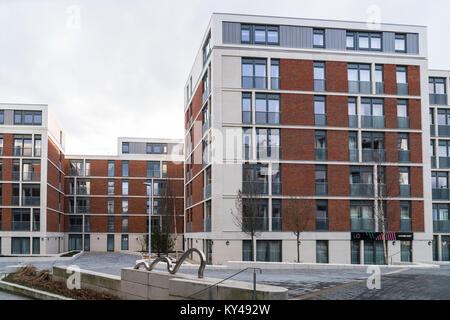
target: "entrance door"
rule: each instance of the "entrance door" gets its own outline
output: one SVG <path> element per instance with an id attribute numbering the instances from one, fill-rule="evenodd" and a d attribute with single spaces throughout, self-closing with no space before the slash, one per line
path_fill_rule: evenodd
<path id="1" fill-rule="evenodd" d="M 112 252 L 114 251 L 114 235 L 108 235 L 107 238 L 107 251 Z"/>
<path id="2" fill-rule="evenodd" d="M 412 248 L 411 241 L 401 241 L 401 262 L 412 262 Z"/>
<path id="3" fill-rule="evenodd" d="M 69 235 L 69 251 L 81 251 L 82 249 L 82 235 Z"/>
<path id="4" fill-rule="evenodd" d="M 442 246 L 442 261 L 450 261 L 450 236 L 442 236 L 441 240 Z"/>

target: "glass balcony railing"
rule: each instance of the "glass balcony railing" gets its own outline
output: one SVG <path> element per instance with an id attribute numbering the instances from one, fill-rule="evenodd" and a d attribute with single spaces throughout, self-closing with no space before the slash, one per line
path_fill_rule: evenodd
<path id="1" fill-rule="evenodd" d="M 242 111 L 242 123 L 248 124 L 252 123 L 252 112 L 250 111 Z"/>
<path id="2" fill-rule="evenodd" d="M 435 135 L 435 126 L 436 125 L 432 124 L 430 126 L 430 134 L 433 138 Z"/>
<path id="3" fill-rule="evenodd" d="M 376 82 L 375 84 L 376 94 L 384 94 L 384 82 Z"/>
<path id="4" fill-rule="evenodd" d="M 14 156 L 26 156 L 31 157 L 32 155 L 32 148 L 20 147 L 14 147 L 13 152 Z"/>
<path id="5" fill-rule="evenodd" d="M 363 149 L 362 152 L 362 161 L 365 162 L 385 162 L 385 150 L 383 149 Z"/>
<path id="6" fill-rule="evenodd" d="M 327 91 L 326 90 L 326 80 L 322 79 L 314 79 L 314 91 L 321 92 Z"/>
<path id="7" fill-rule="evenodd" d="M 450 233 L 450 220 L 434 220 L 433 223 L 433 231 L 435 232 Z"/>
<path id="8" fill-rule="evenodd" d="M 349 127 L 352 128 L 357 128 L 358 126 L 358 116 L 356 115 L 351 115 L 347 116 L 349 117 Z"/>
<path id="9" fill-rule="evenodd" d="M 410 151 L 408 150 L 399 150 L 398 153 L 398 161 L 404 163 L 410 162 Z"/>
<path id="10" fill-rule="evenodd" d="M 326 126 L 326 123 L 327 119 L 326 114 L 315 114 L 315 125 L 318 126 Z"/>
<path id="11" fill-rule="evenodd" d="M 350 195 L 353 197 L 363 197 L 368 198 L 366 197 L 373 198 L 374 196 L 374 186 L 373 184 L 353 183 L 354 184 L 350 184 Z"/>
<path id="12" fill-rule="evenodd" d="M 40 172 L 23 172 L 22 175 L 22 180 L 25 181 L 40 181 Z"/>
<path id="13" fill-rule="evenodd" d="M 328 190 L 328 186 L 327 182 L 316 182 L 315 185 L 316 195 L 320 196 L 321 195 L 327 195 L 328 193 L 327 188 Z"/>
<path id="14" fill-rule="evenodd" d="M 20 171 L 12 171 L 12 181 L 20 181 Z"/>
<path id="15" fill-rule="evenodd" d="M 430 94 L 430 105 L 444 105 L 442 106 L 448 105 L 447 94 Z"/>
<path id="16" fill-rule="evenodd" d="M 274 146 L 270 147 L 262 147 L 258 146 L 257 149 L 257 159 L 260 160 L 280 160 L 281 158 L 281 148 L 279 147 Z"/>
<path id="17" fill-rule="evenodd" d="M 435 200 L 448 200 L 449 198 L 449 189 L 447 188 L 433 188 L 432 191 L 432 199 Z"/>
<path id="18" fill-rule="evenodd" d="M 405 232 L 411 232 L 412 228 L 412 220 L 410 219 L 400 219 L 400 231 Z"/>
<path id="19" fill-rule="evenodd" d="M 405 185 L 400 185 L 400 197 L 410 197 L 411 195 L 411 185 L 407 184 L 403 184 Z"/>
<path id="20" fill-rule="evenodd" d="M 202 95 L 202 104 L 206 104 L 205 103 L 207 100 L 210 92 L 209 88 L 205 88 L 205 90 Z"/>
<path id="21" fill-rule="evenodd" d="M 436 168 L 436 158 L 435 156 L 431 156 L 431 168 Z"/>
<path id="22" fill-rule="evenodd" d="M 362 128 L 373 128 L 380 129 L 385 127 L 385 120 L 384 116 L 361 116 L 361 124 Z"/>
<path id="23" fill-rule="evenodd" d="M 248 160 L 253 159 L 252 148 L 250 146 L 246 145 L 243 146 L 243 152 L 242 150 L 243 154 L 242 155 L 243 159 Z"/>
<path id="24" fill-rule="evenodd" d="M 76 211 L 78 213 L 89 213 L 90 211 L 90 206 L 78 206 L 77 204 Z"/>
<path id="25" fill-rule="evenodd" d="M 19 196 L 12 196 L 12 205 L 15 206 L 19 206 L 20 202 L 20 200 Z"/>
<path id="26" fill-rule="evenodd" d="M 12 221 L 12 231 L 30 231 L 31 224 L 30 221 Z"/>
<path id="27" fill-rule="evenodd" d="M 211 197 L 211 184 L 209 184 L 205 186 L 203 191 L 204 199 L 207 199 Z"/>
<path id="28" fill-rule="evenodd" d="M 349 161 L 352 162 L 359 162 L 359 150 L 357 149 L 349 149 Z"/>
<path id="29" fill-rule="evenodd" d="M 268 194 L 268 183 L 264 181 L 243 181 L 243 193 L 246 194 Z"/>
<path id="30" fill-rule="evenodd" d="M 442 137 L 450 137 L 450 126 L 446 125 L 439 125 L 438 128 L 438 135 Z"/>
<path id="31" fill-rule="evenodd" d="M 22 197 L 22 205 L 25 206 L 39 206 L 40 204 L 40 197 L 34 196 L 26 196 Z"/>
<path id="32" fill-rule="evenodd" d="M 328 219 L 322 218 L 316 218 L 316 231 L 328 231 Z"/>
<path id="33" fill-rule="evenodd" d="M 351 218 L 351 231 L 359 231 L 374 232 L 375 230 L 375 219 L 371 218 Z"/>
<path id="34" fill-rule="evenodd" d="M 269 221 L 268 217 L 254 217 L 248 218 L 244 217 L 242 223 L 243 221 L 242 227 L 242 231 L 252 231 L 250 230 L 259 231 L 269 231 Z"/>
<path id="35" fill-rule="evenodd" d="M 398 120 L 398 128 L 401 129 L 408 129 L 409 127 L 409 117 L 399 117 L 397 118 Z"/>
<path id="36" fill-rule="evenodd" d="M 326 148 L 322 148 L 318 149 L 316 147 L 315 152 L 315 160 L 318 161 L 326 161 L 327 159 L 327 150 Z"/>
<path id="37" fill-rule="evenodd" d="M 272 217 L 272 231 L 277 232 L 281 232 L 282 230 L 282 218 L 280 217 Z"/>
<path id="38" fill-rule="evenodd" d="M 77 232 L 81 233 L 82 231 L 82 225 L 70 225 L 70 223 L 68 228 L 70 233 L 71 232 Z"/>
<path id="39" fill-rule="evenodd" d="M 211 220 L 210 218 L 206 218 L 204 221 L 204 232 L 211 232 Z"/>
<path id="40" fill-rule="evenodd" d="M 281 195 L 281 190 L 282 186 L 280 182 L 272 182 L 272 195 Z"/>
<path id="41" fill-rule="evenodd" d="M 372 87 L 372 83 L 369 81 L 348 81 L 348 87 L 349 93 L 361 93 L 370 94 L 372 90 L 371 85 Z"/>
<path id="42" fill-rule="evenodd" d="M 406 96 L 408 95 L 408 83 L 397 83 L 397 95 Z"/>
<path id="43" fill-rule="evenodd" d="M 271 77 L 270 81 L 271 85 L 271 89 L 274 90 L 279 90 L 280 88 L 280 78 L 278 77 Z"/>
<path id="44" fill-rule="evenodd" d="M 256 89 L 267 89 L 267 77 L 255 76 L 242 76 L 242 88 L 247 89 L 255 88 Z"/>
<path id="45" fill-rule="evenodd" d="M 280 122 L 280 113 L 278 112 L 268 112 L 256 111 L 255 114 L 255 123 L 258 124 L 279 124 Z"/>
<path id="46" fill-rule="evenodd" d="M 439 157 L 439 167 L 442 168 L 450 168 L 450 157 Z"/>

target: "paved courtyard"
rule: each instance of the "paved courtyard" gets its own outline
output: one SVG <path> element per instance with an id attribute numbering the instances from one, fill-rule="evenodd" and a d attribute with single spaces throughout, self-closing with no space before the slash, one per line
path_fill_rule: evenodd
<path id="1" fill-rule="evenodd" d="M 257 273 L 257 283 L 274 285 L 288 288 L 290 299 L 326 300 L 357 299 L 450 299 L 450 265 L 445 265 L 440 268 L 424 269 L 409 269 L 399 266 L 399 268 L 382 268 L 381 283 L 381 290 L 367 290 L 366 280 L 371 274 L 367 274 L 365 269 L 341 270 L 263 270 L 261 274 Z M 59 266 L 76 265 L 83 269 L 116 275 L 120 275 L 120 270 L 125 267 L 132 267 L 140 257 L 136 255 L 116 253 L 91 253 L 82 255 L 73 261 L 40 262 L 22 263 L 31 264 L 41 269 L 51 269 L 53 265 Z M 238 270 L 207 270 L 205 272 L 205 277 L 223 279 L 235 274 Z M 253 272 L 249 270 L 232 278 L 234 280 L 239 280 L 249 282 L 253 281 Z M 16 265 L 19 263 L 4 262 L 0 260 L 0 270 L 7 266 Z M 180 269 L 180 273 L 191 274 L 197 274 L 197 269 L 187 270 Z M 0 295 L 0 300 L 8 297 Z"/>

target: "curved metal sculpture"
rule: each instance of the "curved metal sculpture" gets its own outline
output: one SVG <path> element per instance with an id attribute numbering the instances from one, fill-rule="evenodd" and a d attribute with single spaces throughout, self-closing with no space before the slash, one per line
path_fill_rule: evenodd
<path id="1" fill-rule="evenodd" d="M 198 278 L 203 278 L 203 273 L 206 266 L 206 258 L 204 254 L 201 250 L 195 248 L 191 248 L 184 252 L 183 254 L 174 266 L 171 258 L 167 257 L 168 256 L 162 257 L 158 257 L 150 264 L 146 261 L 140 261 L 135 265 L 134 269 L 139 269 L 142 265 L 148 271 L 152 271 L 155 266 L 160 262 L 166 262 L 168 271 L 171 274 L 176 274 L 184 261 L 191 253 L 195 252 L 199 255 L 200 259 L 200 265 L 198 271 Z"/>

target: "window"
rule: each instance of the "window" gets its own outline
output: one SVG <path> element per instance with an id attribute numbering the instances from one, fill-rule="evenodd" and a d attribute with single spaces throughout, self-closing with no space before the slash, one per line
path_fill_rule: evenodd
<path id="1" fill-rule="evenodd" d="M 256 94 L 255 99 L 255 120 L 256 124 L 280 124 L 280 95 L 276 94 Z"/>
<path id="2" fill-rule="evenodd" d="M 129 182 L 127 181 L 122 181 L 122 195 L 128 195 L 129 191 Z"/>
<path id="3" fill-rule="evenodd" d="M 351 243 L 351 263 L 354 264 L 360 264 L 361 260 L 360 262 L 361 243 L 359 240 L 352 240 Z"/>
<path id="4" fill-rule="evenodd" d="M 350 50 L 354 50 L 355 48 L 355 33 L 353 32 L 347 32 L 346 37 L 346 48 Z"/>
<path id="5" fill-rule="evenodd" d="M 315 125 L 320 126 L 326 126 L 326 110 L 325 97 L 323 96 L 314 96 L 314 105 L 315 121 Z"/>
<path id="6" fill-rule="evenodd" d="M 114 195 L 115 193 L 115 184 L 114 180 L 108 180 L 108 195 Z"/>
<path id="7" fill-rule="evenodd" d="M 248 124 L 252 123 L 252 100 L 251 93 L 242 93 L 242 122 Z"/>
<path id="8" fill-rule="evenodd" d="M 327 167 L 325 166 L 316 166 L 315 173 L 315 177 L 316 195 L 327 195 Z"/>
<path id="9" fill-rule="evenodd" d="M 325 91 L 326 89 L 325 67 L 325 62 L 314 62 L 313 67 L 314 65 L 314 90 L 317 91 Z"/>
<path id="10" fill-rule="evenodd" d="M 325 33 L 323 29 L 313 29 L 313 47 L 316 48 L 324 48 L 325 46 Z"/>
<path id="11" fill-rule="evenodd" d="M 446 85 L 446 79 L 444 78 L 437 78 L 431 77 L 430 76 L 429 81 L 430 104 L 431 105 L 447 105 L 448 101 L 447 102 Z"/>
<path id="12" fill-rule="evenodd" d="M 395 52 L 405 53 L 406 51 L 406 35 L 404 34 L 395 34 Z"/>
<path id="13" fill-rule="evenodd" d="M 357 232 L 364 231 L 371 232 L 375 231 L 374 211 L 373 206 L 373 202 L 369 201 L 351 201 L 350 206 L 351 231 L 355 231 Z"/>
<path id="14" fill-rule="evenodd" d="M 401 201 L 400 204 L 400 231 L 405 232 L 411 232 L 411 221 L 410 202 L 408 201 Z"/>
<path id="15" fill-rule="evenodd" d="M 375 68 L 375 78 L 376 90 L 376 94 L 383 94 L 384 92 L 384 84 L 383 69 L 383 65 L 376 65 Z"/>
<path id="16" fill-rule="evenodd" d="M 28 237 L 12 237 L 11 240 L 11 253 L 14 254 L 30 254 L 30 238 Z"/>
<path id="17" fill-rule="evenodd" d="M 399 133 L 398 136 L 398 156 L 399 162 L 408 162 L 410 161 L 409 142 L 409 134 L 407 133 Z"/>
<path id="18" fill-rule="evenodd" d="M 271 159 L 273 160 L 280 159 L 280 129 L 265 129 L 260 128 L 256 129 L 257 151 L 257 159 Z"/>
<path id="19" fill-rule="evenodd" d="M 107 213 L 109 214 L 113 214 L 114 212 L 114 199 L 112 198 L 108 198 L 107 203 Z"/>
<path id="20" fill-rule="evenodd" d="M 282 223 L 281 204 L 281 200 L 272 199 L 272 231 L 282 231 Z"/>
<path id="21" fill-rule="evenodd" d="M 282 241 L 278 240 L 257 240 L 256 245 L 256 261 L 277 262 L 282 262 Z"/>
<path id="22" fill-rule="evenodd" d="M 279 43 L 279 27 L 275 26 L 257 25 L 251 25 L 241 24 L 241 43 L 250 44 L 276 45 L 280 44 Z"/>
<path id="23" fill-rule="evenodd" d="M 251 26 L 249 25 L 241 25 L 241 43 L 251 43 Z"/>
<path id="24" fill-rule="evenodd" d="M 32 139 L 31 135 L 14 135 L 13 137 L 14 151 L 14 156 L 26 156 L 31 157 L 32 155 Z"/>
<path id="25" fill-rule="evenodd" d="M 40 111 L 23 111 L 15 110 L 14 113 L 14 124 L 17 125 L 41 125 L 42 123 L 42 112 Z"/>
<path id="26" fill-rule="evenodd" d="M 327 201 L 325 200 L 317 200 L 316 203 L 316 231 L 328 231 L 328 224 L 327 205 Z"/>
<path id="27" fill-rule="evenodd" d="M 84 232 L 90 232 L 90 216 L 86 215 L 84 217 Z"/>
<path id="28" fill-rule="evenodd" d="M 153 187 L 153 195 L 156 196 L 160 196 L 164 195 L 164 194 L 166 190 L 166 181 L 162 180 L 154 180 Z"/>
<path id="29" fill-rule="evenodd" d="M 353 32 L 347 32 L 346 41 L 347 45 L 347 49 L 352 50 L 364 50 L 377 51 L 381 51 L 381 33 Z"/>
<path id="30" fill-rule="evenodd" d="M 12 216 L 11 227 L 12 231 L 30 231 L 31 229 L 31 220 L 30 209 L 12 209 Z"/>
<path id="31" fill-rule="evenodd" d="M 128 177 L 129 175 L 129 162 L 127 161 L 122 161 L 122 176 L 124 177 Z"/>
<path id="32" fill-rule="evenodd" d="M 272 90 L 276 90 L 280 89 L 280 60 L 276 59 L 271 59 L 271 88 Z"/>
<path id="33" fill-rule="evenodd" d="M 160 172 L 160 162 L 158 161 L 148 161 L 147 164 L 147 177 L 150 178 L 160 178 L 161 173 Z"/>
<path id="34" fill-rule="evenodd" d="M 349 134 L 349 160 L 352 162 L 359 162 L 358 141 L 358 139 L 357 132 L 350 131 Z"/>
<path id="35" fill-rule="evenodd" d="M 121 235 L 121 250 L 129 250 L 129 236 L 127 235 Z"/>
<path id="36" fill-rule="evenodd" d="M 23 183 L 22 188 L 22 205 L 27 206 L 40 206 L 40 185 L 38 184 L 32 184 L 28 185 Z"/>
<path id="37" fill-rule="evenodd" d="M 248 88 L 267 89 L 267 77 L 266 73 L 267 69 L 266 66 L 267 62 L 266 59 L 260 59 L 242 58 L 242 88 Z"/>
<path id="38" fill-rule="evenodd" d="M 273 163 L 272 166 L 272 195 L 281 195 L 281 190 L 282 186 L 281 181 L 281 164 Z"/>
<path id="39" fill-rule="evenodd" d="M 206 41 L 205 40 L 205 45 L 203 47 L 203 63 L 205 63 L 207 59 L 208 59 L 212 49 L 211 48 L 211 34 L 209 34 Z"/>
<path id="40" fill-rule="evenodd" d="M 167 152 L 167 144 L 148 143 L 147 142 L 146 148 L 147 154 L 166 154 Z"/>
<path id="41" fill-rule="evenodd" d="M 115 227 L 114 224 L 114 216 L 108 216 L 107 219 L 107 232 L 114 232 Z"/>
<path id="42" fill-rule="evenodd" d="M 122 217 L 122 229 L 121 227 L 122 232 L 126 233 L 127 231 L 128 233 L 129 225 L 129 218 L 127 217 Z"/>
<path id="43" fill-rule="evenodd" d="M 361 98 L 361 110 L 362 114 L 361 121 L 362 128 L 384 128 L 384 103 L 383 99 L 379 99 Z"/>
<path id="44" fill-rule="evenodd" d="M 128 213 L 129 207 L 129 203 L 128 199 L 122 199 L 122 213 Z"/>
<path id="45" fill-rule="evenodd" d="M 358 123 L 357 110 L 356 98 L 352 97 L 349 97 L 348 100 L 348 107 L 349 123 L 349 127 L 353 128 L 357 128 L 358 127 Z"/>
<path id="46" fill-rule="evenodd" d="M 406 67 L 402 66 L 397 66 L 396 72 L 397 86 L 397 94 L 400 95 L 408 95 L 408 90 L 407 75 L 407 71 Z"/>
<path id="47" fill-rule="evenodd" d="M 378 132 L 362 132 L 362 150 L 363 162 L 385 162 L 384 133 Z"/>
<path id="48" fill-rule="evenodd" d="M 252 151 L 252 128 L 242 128 L 243 132 L 243 158 L 246 160 L 252 159 L 253 158 Z"/>
<path id="49" fill-rule="evenodd" d="M 127 142 L 122 142 L 122 153 L 127 154 L 129 153 L 129 143 Z"/>
<path id="50" fill-rule="evenodd" d="M 438 149 L 439 163 L 439 167 L 442 168 L 450 168 L 450 160 L 449 162 L 450 156 L 450 141 L 443 140 L 439 140 Z"/>
<path id="51" fill-rule="evenodd" d="M 400 167 L 399 170 L 399 177 L 400 193 L 400 197 L 410 197 L 410 177 L 409 168 L 405 167 Z"/>
<path id="52" fill-rule="evenodd" d="M 327 152 L 326 135 L 326 131 L 315 131 L 315 159 L 319 161 L 326 161 L 327 159 Z"/>
<path id="53" fill-rule="evenodd" d="M 115 174 L 115 162 L 113 161 L 108 161 L 108 175 L 109 177 L 113 177 Z"/>
<path id="54" fill-rule="evenodd" d="M 85 234 L 84 237 L 84 251 L 89 252 L 90 250 L 90 236 L 89 234 Z"/>
<path id="55" fill-rule="evenodd" d="M 0 124 L 4 124 L 4 110 L 0 110 Z"/>
<path id="56" fill-rule="evenodd" d="M 316 263 L 328 263 L 328 240 L 317 240 L 316 243 Z"/>
<path id="57" fill-rule="evenodd" d="M 268 194 L 268 165 L 258 164 L 243 164 L 243 176 L 242 183 L 243 181 L 243 186 L 242 190 L 243 194 Z"/>
<path id="58" fill-rule="evenodd" d="M 398 127 L 402 129 L 406 129 L 409 128 L 408 108 L 408 104 L 407 100 L 397 100 L 397 111 L 398 123 Z"/>
<path id="59" fill-rule="evenodd" d="M 371 66 L 368 64 L 348 64 L 348 88 L 350 93 L 372 93 L 371 86 Z"/>

